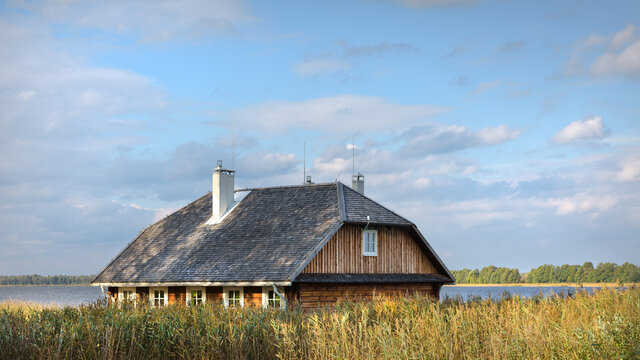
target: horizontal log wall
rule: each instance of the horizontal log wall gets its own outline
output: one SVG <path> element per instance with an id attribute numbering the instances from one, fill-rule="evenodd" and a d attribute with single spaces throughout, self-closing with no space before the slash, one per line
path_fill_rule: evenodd
<path id="1" fill-rule="evenodd" d="M 436 269 L 419 244 L 418 239 L 414 238 L 407 228 L 392 226 L 384 226 L 378 227 L 378 256 L 363 256 L 362 226 L 349 224 L 342 226 L 338 231 L 301 273 L 362 273 L 366 274 L 413 273 L 419 273 L 424 274 L 437 273 Z"/>
<path id="2" fill-rule="evenodd" d="M 370 300 L 374 295 L 385 296 L 401 296 L 412 295 L 417 292 L 422 295 L 439 298 L 440 284 L 403 283 L 391 284 L 311 284 L 299 283 L 283 289 L 288 302 L 292 304 L 300 303 L 303 308 L 308 309 L 326 306 L 334 306 L 336 302 L 344 300 Z M 245 306 L 262 306 L 262 287 L 244 287 Z M 186 287 L 169 287 L 168 297 L 169 304 L 186 303 Z M 222 287 L 206 287 L 206 303 L 222 304 Z M 108 291 L 113 302 L 117 302 L 118 287 L 110 287 Z M 137 288 L 136 294 L 142 294 L 146 288 Z"/>
<path id="3" fill-rule="evenodd" d="M 209 303 L 222 304 L 223 302 L 223 288 L 221 287 L 206 287 L 206 302 Z"/>
<path id="4" fill-rule="evenodd" d="M 168 296 L 169 304 L 184 303 L 186 302 L 186 287 L 169 287 L 168 290 Z"/>
<path id="5" fill-rule="evenodd" d="M 257 307 L 262 306 L 262 287 L 244 287 L 244 307 L 251 306 Z"/>
<path id="6" fill-rule="evenodd" d="M 436 298 L 439 291 L 439 284 L 410 283 L 378 284 L 306 284 L 302 283 L 297 286 L 299 302 L 303 309 L 310 309 L 327 306 L 333 306 L 338 302 L 346 300 L 357 301 L 369 301 L 375 296 L 410 296 L 416 293 L 420 295 Z"/>

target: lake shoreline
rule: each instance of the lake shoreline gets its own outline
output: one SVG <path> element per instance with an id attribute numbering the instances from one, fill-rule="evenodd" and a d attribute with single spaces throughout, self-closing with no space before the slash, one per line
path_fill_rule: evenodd
<path id="1" fill-rule="evenodd" d="M 619 287 L 619 283 L 514 283 L 512 284 L 449 284 L 443 285 L 449 287 L 581 287 L 603 287 L 612 288 Z M 622 285 L 626 287 L 629 286 L 636 286 L 640 285 L 639 283 L 623 283 Z"/>

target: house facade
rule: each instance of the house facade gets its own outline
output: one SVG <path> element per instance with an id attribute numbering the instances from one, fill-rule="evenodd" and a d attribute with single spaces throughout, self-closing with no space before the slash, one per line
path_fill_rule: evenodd
<path id="1" fill-rule="evenodd" d="M 209 302 L 220 303 L 226 306 L 268 306 L 283 307 L 287 304 L 299 304 L 304 308 L 332 305 L 341 300 L 365 300 L 377 295 L 388 296 L 420 294 L 438 298 L 441 285 L 453 283 L 455 279 L 414 224 L 364 195 L 364 178 L 360 175 L 354 176 L 352 189 L 340 182 L 313 184 L 309 181 L 302 185 L 234 190 L 234 171 L 224 169 L 220 161 L 213 173 L 213 191 L 143 230 L 93 281 L 93 285 L 101 286 L 115 303 L 123 300 L 160 306 L 177 303 L 195 304 Z"/>

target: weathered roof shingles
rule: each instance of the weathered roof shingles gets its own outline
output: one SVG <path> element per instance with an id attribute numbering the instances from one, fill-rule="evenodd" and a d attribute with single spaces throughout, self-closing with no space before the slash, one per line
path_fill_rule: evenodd
<path id="1" fill-rule="evenodd" d="M 346 221 L 354 223 L 365 223 L 369 222 L 377 224 L 410 225 L 413 223 L 398 215 L 365 196 L 348 187 L 343 186 L 344 199 L 346 214 Z M 366 220 L 369 215 L 370 221 Z"/>

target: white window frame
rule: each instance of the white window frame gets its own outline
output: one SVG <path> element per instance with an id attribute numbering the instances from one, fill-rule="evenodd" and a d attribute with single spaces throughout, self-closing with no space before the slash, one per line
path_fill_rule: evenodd
<path id="1" fill-rule="evenodd" d="M 273 291 L 273 287 L 271 286 L 266 286 L 262 288 L 262 303 L 263 307 L 267 308 L 268 306 L 268 300 L 269 291 Z M 286 302 L 281 299 L 274 291 L 274 296 L 275 294 L 276 298 L 280 299 L 280 308 L 285 308 L 285 306 Z M 278 292 L 283 293 L 283 289 L 279 287 L 278 288 Z"/>
<path id="2" fill-rule="evenodd" d="M 118 290 L 118 303 L 123 303 L 128 300 L 129 301 L 135 306 L 136 305 L 137 295 L 136 288 L 134 287 L 119 287 Z M 132 295 L 129 299 L 125 299 L 124 296 L 124 292 L 127 291 L 131 291 Z"/>
<path id="3" fill-rule="evenodd" d="M 239 290 L 240 292 L 240 307 L 244 307 L 245 303 L 244 292 L 244 287 L 223 287 L 223 302 L 225 307 L 229 307 L 229 297 L 228 292 L 232 290 Z"/>
<path id="4" fill-rule="evenodd" d="M 192 300 L 191 296 L 191 292 L 195 290 L 201 290 L 202 292 L 202 303 L 205 304 L 206 302 L 206 288 L 201 286 L 196 286 L 198 287 L 187 287 L 186 300 L 188 306 L 190 306 Z"/>
<path id="5" fill-rule="evenodd" d="M 363 256 L 377 256 L 378 254 L 378 233 L 377 229 L 370 229 L 368 230 L 363 230 L 362 241 L 362 250 Z M 366 242 L 367 238 L 367 234 L 374 234 L 374 250 L 373 252 L 369 251 L 367 251 Z"/>
<path id="6" fill-rule="evenodd" d="M 164 305 L 159 305 L 162 306 L 167 306 L 168 304 L 168 287 L 150 287 L 149 290 L 149 301 L 151 306 L 155 306 L 155 299 L 156 301 L 155 295 L 155 291 L 164 291 Z"/>

